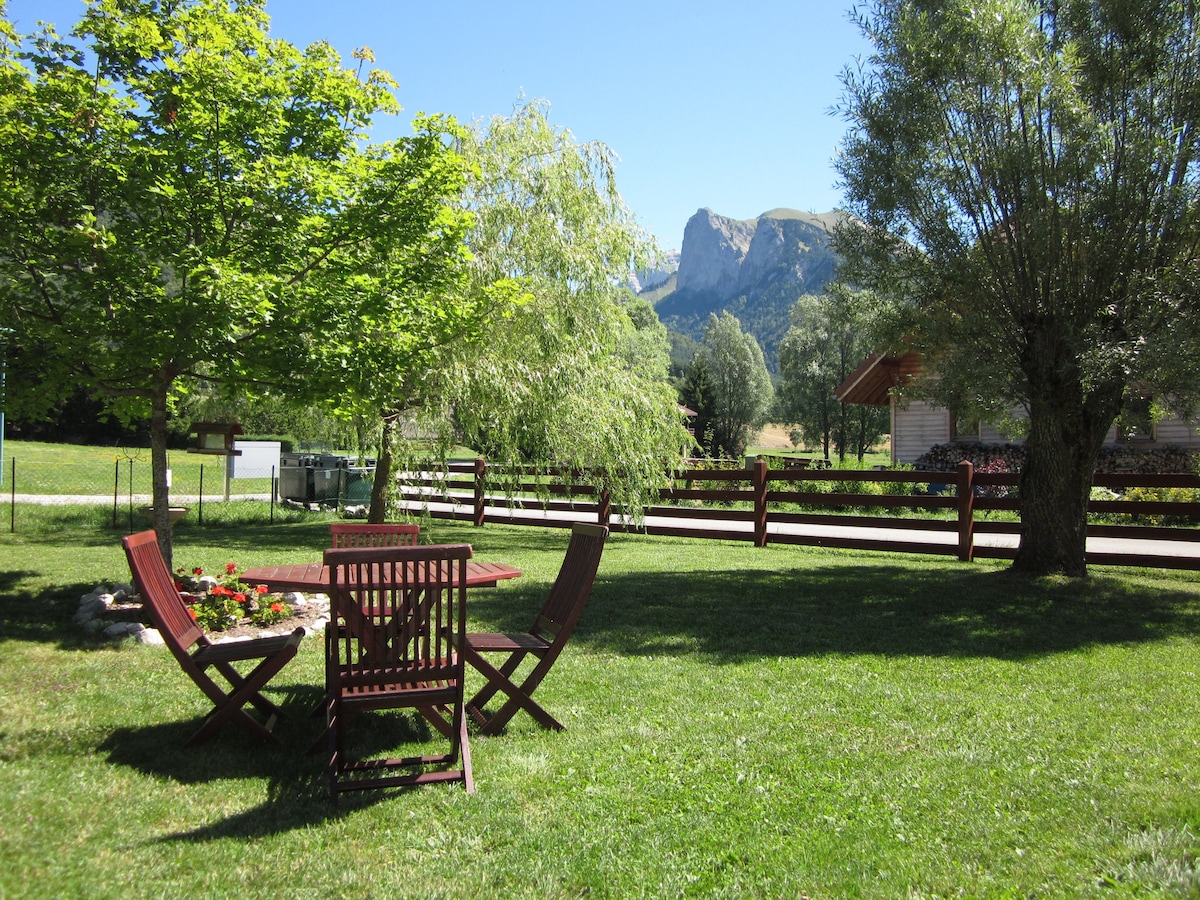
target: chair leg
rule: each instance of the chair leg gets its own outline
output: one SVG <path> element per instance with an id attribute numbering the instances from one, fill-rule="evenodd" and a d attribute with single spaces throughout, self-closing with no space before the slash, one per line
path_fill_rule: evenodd
<path id="1" fill-rule="evenodd" d="M 485 659 L 479 652 L 467 647 L 464 651 L 464 656 L 470 664 L 483 671 L 479 665 L 481 661 L 489 671 L 483 673 L 488 675 L 488 681 L 468 702 L 468 706 L 482 710 L 495 694 L 500 690 L 500 686 L 490 673 L 495 673 L 500 676 L 499 681 L 509 680 L 529 652 L 525 650 L 513 651 L 498 669 Z"/>
<path id="2" fill-rule="evenodd" d="M 245 685 L 247 677 L 252 677 L 255 673 L 251 672 L 249 676 L 242 676 L 230 663 L 224 662 L 213 663 L 213 668 L 220 672 L 234 690 L 240 689 Z M 265 716 L 282 716 L 282 711 L 275 704 L 256 690 L 246 701 L 251 704 Z"/>
<path id="3" fill-rule="evenodd" d="M 281 712 L 274 704 L 262 697 L 259 690 L 292 658 L 284 654 L 263 659 L 245 678 L 235 672 L 237 688 L 217 702 L 202 726 L 184 745 L 190 748 L 210 738 L 227 721 L 235 722 L 257 737 L 268 740 L 278 740 L 271 729 Z M 249 703 L 261 709 L 255 698 L 261 699 L 268 709 L 268 724 L 259 723 L 242 708 Z"/>
<path id="4" fill-rule="evenodd" d="M 515 666 L 508 666 L 510 659 L 499 670 L 478 652 L 466 646 L 463 651 L 464 659 L 488 679 L 488 685 L 474 696 L 466 707 L 470 715 L 481 723 L 480 734 L 491 735 L 499 733 L 519 709 L 524 709 L 544 727 L 554 730 L 565 730 L 565 726 L 530 697 L 530 693 L 541 681 L 553 660 L 542 660 L 531 672 L 521 685 L 514 684 L 509 675 Z M 501 691 L 509 697 L 496 713 L 488 715 L 477 701 L 481 697 L 488 698 Z"/>
<path id="5" fill-rule="evenodd" d="M 469 795 L 475 793 L 475 789 L 468 736 L 466 715 L 461 715 L 459 722 L 459 741 L 463 774 L 464 788 Z"/>

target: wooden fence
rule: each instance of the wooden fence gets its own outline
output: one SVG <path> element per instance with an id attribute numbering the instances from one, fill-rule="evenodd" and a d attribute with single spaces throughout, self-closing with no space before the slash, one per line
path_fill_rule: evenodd
<path id="1" fill-rule="evenodd" d="M 605 494 L 559 470 L 548 484 L 544 474 L 531 470 L 505 494 L 488 491 L 488 464 L 479 458 L 473 463 L 451 464 L 445 473 L 427 473 L 406 479 L 400 493 L 409 506 L 426 506 L 432 516 L 472 521 L 569 526 L 572 521 L 596 521 L 618 531 L 747 541 L 763 547 L 769 543 L 951 555 L 967 562 L 977 557 L 1013 558 L 1020 532 L 1020 522 L 988 519 L 993 511 L 1018 511 L 1018 474 L 981 472 L 965 461 L 953 473 L 903 470 L 770 469 L 761 458 L 744 468 L 692 467 L 677 473 L 671 487 L 659 493 L 656 504 L 644 508 L 639 526 Z M 1092 500 L 1088 506 L 1090 516 L 1125 519 L 1129 524 L 1089 524 L 1087 534 L 1109 549 L 1087 551 L 1088 563 L 1200 570 L 1200 528 L 1134 524 L 1135 517 L 1185 517 L 1200 522 L 1200 502 L 1117 500 Z M 1200 489 L 1196 475 L 1096 475 L 1093 485 L 1119 492 L 1135 487 Z M 883 484 L 884 494 L 860 487 L 864 484 Z M 521 517 L 519 510 L 542 512 L 540 517 Z"/>

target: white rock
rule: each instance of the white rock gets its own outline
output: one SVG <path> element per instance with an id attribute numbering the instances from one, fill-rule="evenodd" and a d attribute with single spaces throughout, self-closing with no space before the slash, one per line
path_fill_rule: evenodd
<path id="1" fill-rule="evenodd" d="M 157 629 L 147 628 L 137 633 L 136 637 L 139 643 L 149 645 L 163 645 L 165 642 L 160 633 Z"/>

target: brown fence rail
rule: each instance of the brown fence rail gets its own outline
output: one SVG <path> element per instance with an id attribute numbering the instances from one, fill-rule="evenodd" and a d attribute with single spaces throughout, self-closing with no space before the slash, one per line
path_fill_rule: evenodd
<path id="1" fill-rule="evenodd" d="M 1018 474 L 978 472 L 970 462 L 962 462 L 954 472 L 899 470 L 770 469 L 761 458 L 745 468 L 685 467 L 639 518 L 614 506 L 606 493 L 580 481 L 569 471 L 511 473 L 522 479 L 503 494 L 488 492 L 489 466 L 480 458 L 472 463 L 454 463 L 443 471 L 411 475 L 402 483 L 401 497 L 409 508 L 423 507 L 435 518 L 569 527 L 572 521 L 597 521 L 617 531 L 753 542 L 757 547 L 773 543 L 956 556 L 959 560 L 1014 557 L 1021 529 L 1018 521 L 992 521 L 990 513 L 1019 511 Z M 1123 523 L 1090 522 L 1088 563 L 1200 570 L 1200 528 L 1135 523 L 1175 516 L 1200 523 L 1200 503 L 1180 500 L 1107 500 L 1092 500 L 1088 507 L 1091 518 L 1124 519 Z M 1200 491 L 1200 478 L 1189 475 L 1110 475 L 1096 475 L 1093 485 L 1119 491 L 1135 488 Z"/>

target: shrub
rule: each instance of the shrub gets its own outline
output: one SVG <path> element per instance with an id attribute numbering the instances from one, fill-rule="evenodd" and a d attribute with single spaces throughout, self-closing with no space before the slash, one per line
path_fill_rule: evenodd
<path id="1" fill-rule="evenodd" d="M 1129 501 L 1154 502 L 1194 503 L 1200 502 L 1200 491 L 1190 488 L 1150 488 L 1136 487 L 1128 490 L 1122 499 Z M 1183 525 L 1188 526 L 1200 524 L 1200 515 L 1150 514 L 1132 514 L 1131 519 L 1135 522 L 1154 525 Z"/>

